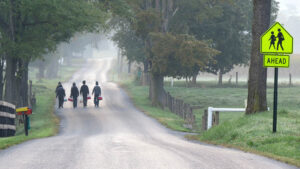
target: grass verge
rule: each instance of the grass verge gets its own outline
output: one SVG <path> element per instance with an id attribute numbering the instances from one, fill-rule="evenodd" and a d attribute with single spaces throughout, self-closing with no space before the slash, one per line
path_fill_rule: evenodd
<path id="1" fill-rule="evenodd" d="M 193 139 L 212 144 L 235 148 L 265 156 L 300 167 L 300 98 L 294 93 L 300 93 L 300 87 L 285 88 L 279 88 L 278 118 L 277 133 L 272 133 L 272 108 L 270 112 L 259 113 L 252 115 L 244 115 L 244 113 L 228 112 L 221 112 L 220 117 L 220 125 L 213 128 L 206 132 L 198 131 L 199 135 L 188 135 L 186 138 Z M 199 105 L 205 108 L 195 111 L 197 127 L 200 128 L 204 109 L 210 106 L 217 107 L 234 107 L 239 108 L 244 107 L 244 101 L 247 97 L 247 88 L 236 88 L 232 87 L 220 88 L 209 87 L 203 88 L 190 88 L 178 87 L 170 88 L 166 87 L 166 90 L 170 92 L 172 96 L 179 98 L 192 105 Z M 131 82 L 127 82 L 122 84 L 126 89 L 136 106 L 151 116 L 157 119 L 163 124 L 172 129 L 180 131 L 188 131 L 183 127 L 184 121 L 170 112 L 157 108 L 153 108 L 148 98 L 148 87 L 138 86 Z M 269 87 L 267 92 L 268 98 L 268 105 L 272 107 L 273 90 Z"/>
<path id="2" fill-rule="evenodd" d="M 131 98 L 136 107 L 147 115 L 156 119 L 161 123 L 167 127 L 174 130 L 185 132 L 190 132 L 191 130 L 187 128 L 184 127 L 184 120 L 167 110 L 163 110 L 159 108 L 155 107 L 152 107 L 151 102 L 148 98 L 148 87 L 142 86 L 137 86 L 135 85 L 131 82 L 123 82 L 119 84 L 125 89 L 125 90 Z"/>
<path id="3" fill-rule="evenodd" d="M 33 74 L 30 74 L 31 79 L 33 79 L 33 90 L 36 94 L 37 103 L 33 111 L 33 115 L 30 116 L 31 129 L 29 131 L 29 135 L 25 137 L 24 130 L 24 125 L 19 123 L 16 119 L 17 128 L 16 135 L 17 136 L 4 138 L 0 138 L 0 149 L 4 149 L 11 146 L 30 140 L 40 138 L 49 137 L 57 134 L 58 130 L 59 119 L 54 114 L 55 95 L 54 91 L 58 81 L 65 81 L 71 78 L 71 77 L 83 64 L 74 64 L 71 66 L 62 66 L 59 73 L 59 78 L 48 80 L 44 79 L 40 82 L 33 78 Z M 78 60 L 75 60 L 74 63 L 80 63 Z M 81 59 L 81 63 L 83 63 Z"/>

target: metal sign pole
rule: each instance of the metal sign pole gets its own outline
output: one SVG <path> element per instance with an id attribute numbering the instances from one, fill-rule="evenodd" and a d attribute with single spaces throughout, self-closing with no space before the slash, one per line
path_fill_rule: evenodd
<path id="1" fill-rule="evenodd" d="M 277 108 L 278 92 L 278 68 L 275 68 L 274 79 L 274 103 L 273 107 L 274 105 L 273 110 L 273 133 L 276 133 L 277 129 Z"/>

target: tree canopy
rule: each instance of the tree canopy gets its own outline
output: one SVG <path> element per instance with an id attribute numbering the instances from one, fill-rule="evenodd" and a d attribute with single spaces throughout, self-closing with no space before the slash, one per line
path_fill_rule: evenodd
<path id="1" fill-rule="evenodd" d="M 77 32 L 84 32 L 97 31 L 103 28 L 109 16 L 109 13 L 102 10 L 104 5 L 103 2 L 97 1 L 75 0 L 2 0 L 0 4 L 0 51 L 1 59 L 6 62 L 5 79 L 5 100 L 23 106 L 27 105 L 27 90 L 24 91 L 20 90 L 21 87 L 27 89 L 28 69 L 29 62 L 43 56 L 52 56 L 44 54 L 54 51 L 60 42 L 66 42 Z M 20 100 L 15 101 L 15 98 L 20 98 Z M 4 90 L 2 85 L 0 90 Z M 0 73 L 3 74 L 3 68 Z M 22 97 L 16 97 L 20 95 Z"/>

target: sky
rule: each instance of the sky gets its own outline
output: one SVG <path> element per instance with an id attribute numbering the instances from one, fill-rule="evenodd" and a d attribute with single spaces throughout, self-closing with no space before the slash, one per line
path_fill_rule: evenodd
<path id="1" fill-rule="evenodd" d="M 277 21 L 281 23 L 289 33 L 293 36 L 294 40 L 294 54 L 300 54 L 300 9 L 300 0 L 277 0 L 278 3 L 279 1 L 279 9 Z"/>
<path id="2" fill-rule="evenodd" d="M 287 19 L 291 16 L 300 16 L 300 0 L 276 0 L 279 2 L 279 6 L 278 21 L 283 22 L 287 21 Z"/>

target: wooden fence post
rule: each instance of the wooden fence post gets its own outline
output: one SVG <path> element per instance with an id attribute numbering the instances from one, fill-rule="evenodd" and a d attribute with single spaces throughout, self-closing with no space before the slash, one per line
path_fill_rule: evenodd
<path id="1" fill-rule="evenodd" d="M 219 114 L 220 114 L 218 110 L 216 113 L 215 111 L 216 117 L 215 119 L 216 125 L 219 125 Z"/>
<path id="2" fill-rule="evenodd" d="M 207 109 L 205 110 L 204 111 L 204 115 L 202 117 L 202 130 L 205 130 L 203 131 L 207 130 L 207 123 L 208 113 Z"/>
<path id="3" fill-rule="evenodd" d="M 217 126 L 219 123 L 219 112 L 218 111 L 214 113 L 213 116 L 213 126 Z"/>
<path id="4" fill-rule="evenodd" d="M 238 85 L 238 72 L 236 72 L 236 88 Z"/>
<path id="5" fill-rule="evenodd" d="M 292 76 L 290 72 L 289 75 L 289 87 L 292 87 Z"/>

